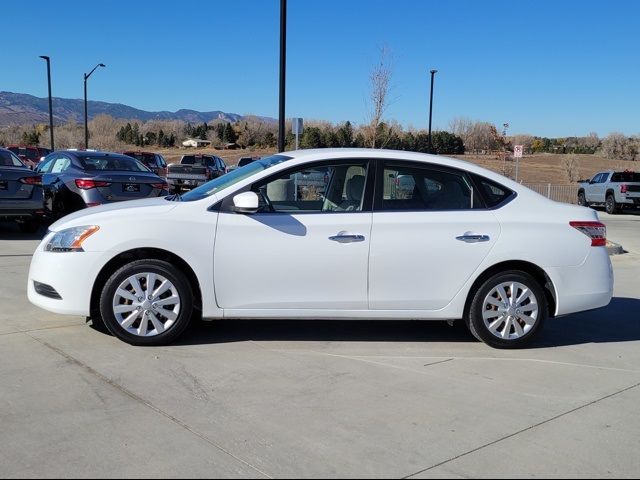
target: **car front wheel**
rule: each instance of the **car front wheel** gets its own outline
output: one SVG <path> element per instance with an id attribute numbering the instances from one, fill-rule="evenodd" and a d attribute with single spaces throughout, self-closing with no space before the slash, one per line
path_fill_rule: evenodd
<path id="1" fill-rule="evenodd" d="M 532 340 L 541 329 L 548 315 L 548 308 L 546 298 L 541 285 L 529 274 L 522 271 L 513 270 L 499 273 L 486 280 L 474 293 L 466 320 L 467 325 L 472 334 L 478 339 L 495 348 L 514 348 L 521 347 Z"/>
<path id="2" fill-rule="evenodd" d="M 129 344 L 151 346 L 171 343 L 182 334 L 190 322 L 193 309 L 193 291 L 189 282 L 183 273 L 170 263 L 159 260 L 137 260 L 124 266 L 111 275 L 102 291 L 100 301 L 100 313 L 105 325 L 112 334 Z"/>

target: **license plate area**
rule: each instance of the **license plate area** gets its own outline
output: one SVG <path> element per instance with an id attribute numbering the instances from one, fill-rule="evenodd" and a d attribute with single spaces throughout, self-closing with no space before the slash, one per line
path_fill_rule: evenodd
<path id="1" fill-rule="evenodd" d="M 140 192 L 140 184 L 124 183 L 122 189 L 123 187 L 123 191 L 129 193 Z"/>
<path id="2" fill-rule="evenodd" d="M 0 190 L 4 190 L 4 191 L 8 190 L 8 181 L 4 180 L 6 181 L 0 181 Z"/>

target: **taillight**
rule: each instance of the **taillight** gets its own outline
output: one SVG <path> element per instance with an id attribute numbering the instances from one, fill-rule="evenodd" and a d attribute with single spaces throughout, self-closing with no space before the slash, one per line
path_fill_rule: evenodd
<path id="1" fill-rule="evenodd" d="M 76 179 L 75 182 L 76 186 L 81 189 L 86 190 L 99 187 L 106 187 L 112 184 L 109 182 L 101 181 L 97 181 L 90 179 Z"/>
<path id="2" fill-rule="evenodd" d="M 591 238 L 591 246 L 606 246 L 606 227 L 603 223 L 594 221 L 572 221 L 569 225 L 578 230 L 582 233 Z"/>
<path id="3" fill-rule="evenodd" d="M 42 181 L 41 177 L 37 176 L 33 176 L 35 177 L 29 177 L 21 178 L 19 181 L 24 184 L 31 185 L 42 185 Z"/>
<path id="4" fill-rule="evenodd" d="M 166 183 L 153 183 L 155 184 L 151 184 L 152 188 L 157 189 L 168 189 L 168 184 Z"/>
<path id="5" fill-rule="evenodd" d="M 626 184 L 622 184 L 621 186 L 620 184 L 620 192 L 623 193 L 627 193 L 628 189 L 628 186 Z"/>

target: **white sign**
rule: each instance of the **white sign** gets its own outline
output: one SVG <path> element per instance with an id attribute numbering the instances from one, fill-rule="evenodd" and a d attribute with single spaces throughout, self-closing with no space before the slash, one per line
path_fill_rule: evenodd
<path id="1" fill-rule="evenodd" d="M 292 133 L 296 135 L 301 135 L 303 132 L 303 119 L 301 118 L 292 118 Z"/>
<path id="2" fill-rule="evenodd" d="M 515 145 L 514 148 L 514 158 L 522 158 L 523 156 L 523 145 Z"/>

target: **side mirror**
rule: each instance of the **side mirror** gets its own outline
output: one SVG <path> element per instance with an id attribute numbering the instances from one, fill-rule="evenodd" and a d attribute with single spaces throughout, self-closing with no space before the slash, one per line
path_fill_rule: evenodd
<path id="1" fill-rule="evenodd" d="M 232 210 L 237 213 L 246 214 L 253 214 L 257 212 L 259 208 L 259 200 L 258 195 L 254 192 L 249 191 L 241 193 L 233 197 L 233 205 Z"/>

